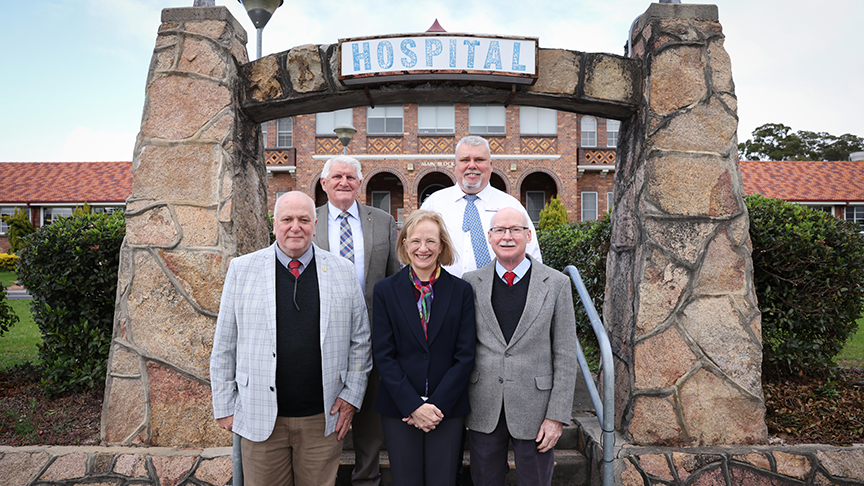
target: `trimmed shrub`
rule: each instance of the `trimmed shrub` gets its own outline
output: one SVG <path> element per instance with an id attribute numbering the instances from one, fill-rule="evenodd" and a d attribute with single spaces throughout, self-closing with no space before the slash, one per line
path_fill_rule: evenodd
<path id="1" fill-rule="evenodd" d="M 105 379 L 108 352 L 111 341 L 120 247 L 125 233 L 125 216 L 121 211 L 110 214 L 89 214 L 60 218 L 27 237 L 17 266 L 19 282 L 25 286 L 33 297 L 32 307 L 34 319 L 42 334 L 40 357 L 43 368 L 43 387 L 50 394 L 86 389 Z"/>
<path id="2" fill-rule="evenodd" d="M 6 288 L 2 285 L 0 285 L 0 336 L 2 336 L 13 326 L 20 320 L 12 308 L 7 302 L 6 295 Z"/>
<path id="3" fill-rule="evenodd" d="M 770 376 L 820 373 L 833 366 L 833 360 L 857 328 L 856 320 L 861 316 L 864 293 L 864 239 L 857 224 L 841 220 L 826 213 L 799 205 L 760 196 L 746 196 L 750 217 L 750 234 L 753 245 L 754 284 L 762 313 L 763 355 L 763 374 Z"/>
<path id="4" fill-rule="evenodd" d="M 12 216 L 0 216 L 3 222 L 9 226 L 7 234 L 10 247 L 9 253 L 17 253 L 21 248 L 23 244 L 23 238 L 35 231 L 33 226 L 29 219 L 25 210 L 18 208 L 14 212 Z"/>
<path id="5" fill-rule="evenodd" d="M 550 202 L 540 211 L 539 230 L 545 231 L 554 229 L 568 222 L 567 212 L 561 201 L 560 197 L 556 196 L 550 199 Z"/>
<path id="6" fill-rule="evenodd" d="M 0 253 L 0 270 L 15 271 L 18 258 L 15 254 L 7 253 Z"/>

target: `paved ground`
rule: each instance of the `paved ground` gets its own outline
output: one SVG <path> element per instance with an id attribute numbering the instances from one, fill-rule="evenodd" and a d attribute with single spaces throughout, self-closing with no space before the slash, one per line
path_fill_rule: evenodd
<path id="1" fill-rule="evenodd" d="M 31 299 L 32 297 L 22 286 L 15 285 L 7 287 L 7 298 L 11 300 Z"/>

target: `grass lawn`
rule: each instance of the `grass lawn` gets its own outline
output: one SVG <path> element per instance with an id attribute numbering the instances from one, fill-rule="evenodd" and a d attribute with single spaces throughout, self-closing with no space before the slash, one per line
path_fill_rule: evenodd
<path id="1" fill-rule="evenodd" d="M 15 272 L 10 271 L 6 270 L 0 270 L 0 285 L 7 287 L 11 285 L 17 280 L 17 276 Z"/>
<path id="2" fill-rule="evenodd" d="M 38 360 L 38 347 L 41 342 L 41 337 L 38 327 L 34 322 L 30 310 L 31 300 L 6 300 L 20 319 L 18 323 L 11 327 L 9 331 L 0 338 L 0 371 L 17 364 L 29 361 L 35 364 Z"/>
<path id="3" fill-rule="evenodd" d="M 841 366 L 864 368 L 864 316 L 856 322 L 858 322 L 858 331 L 846 345 L 836 359 L 837 364 Z"/>

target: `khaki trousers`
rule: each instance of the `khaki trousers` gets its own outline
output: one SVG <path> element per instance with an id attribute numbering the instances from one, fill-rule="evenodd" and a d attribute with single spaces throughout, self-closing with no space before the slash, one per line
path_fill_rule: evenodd
<path id="1" fill-rule="evenodd" d="M 273 432 L 269 438 L 262 442 L 255 442 L 242 438 L 242 453 L 244 480 L 246 486 L 312 486 L 331 485 L 335 483 L 342 449 L 342 442 L 336 439 L 337 433 L 324 437 L 325 416 L 324 413 L 307 417 L 277 417 Z"/>

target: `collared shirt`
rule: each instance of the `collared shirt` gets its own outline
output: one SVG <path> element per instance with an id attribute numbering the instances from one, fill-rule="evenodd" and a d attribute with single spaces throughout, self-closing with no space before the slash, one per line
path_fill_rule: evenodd
<path id="1" fill-rule="evenodd" d="M 515 284 L 525 276 L 526 272 L 530 269 L 531 265 L 530 259 L 526 257 L 512 270 L 508 270 L 513 272 L 515 276 L 513 283 Z M 508 271 L 495 258 L 495 267 L 497 276 L 503 281 L 507 282 L 504 277 L 504 273 Z"/>
<path id="2" fill-rule="evenodd" d="M 298 260 L 301 264 L 298 271 L 301 273 L 307 268 L 311 261 L 314 253 L 312 243 L 307 250 Z M 290 270 L 289 264 L 293 259 L 284 253 L 277 244 L 275 245 L 277 259 L 285 268 Z"/>
<path id="3" fill-rule="evenodd" d="M 465 194 L 458 184 L 438 191 L 429 196 L 422 205 L 420 209 L 435 211 L 441 215 L 447 227 L 457 258 L 452 265 L 443 267 L 451 274 L 458 277 L 477 268 L 472 246 L 470 231 L 462 231 L 463 219 L 466 205 Z M 515 208 L 524 214 L 531 227 L 530 218 L 527 212 L 517 199 L 487 184 L 487 186 L 477 194 L 478 198 L 475 202 L 482 223 L 484 234 L 490 257 L 494 259 L 494 254 L 488 240 L 488 232 L 492 218 L 498 210 L 507 207 Z M 539 246 L 537 242 L 536 235 L 532 235 L 532 239 L 527 245 L 526 252 L 542 263 Z"/>
<path id="4" fill-rule="evenodd" d="M 354 265 L 361 290 L 365 292 L 365 276 L 364 243 L 362 227 L 358 205 L 355 200 L 352 205 L 348 210 L 349 216 L 348 221 L 351 229 L 354 254 Z M 336 207 L 328 200 L 328 242 L 330 252 L 336 255 L 340 254 L 339 252 L 341 224 L 339 217 L 343 210 Z"/>

